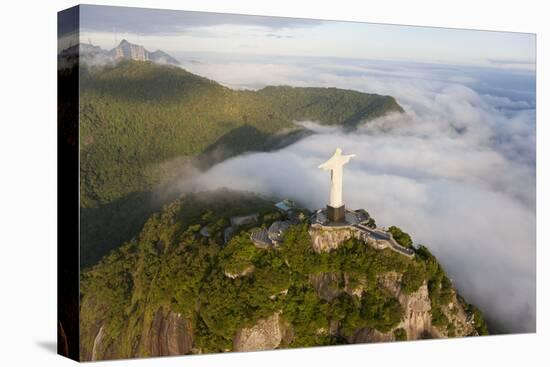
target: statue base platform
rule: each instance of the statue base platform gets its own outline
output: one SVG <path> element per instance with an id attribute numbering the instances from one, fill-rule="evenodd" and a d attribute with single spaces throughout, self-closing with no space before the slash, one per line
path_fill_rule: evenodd
<path id="1" fill-rule="evenodd" d="M 341 222 L 345 222 L 345 205 L 336 208 L 329 205 L 327 205 L 327 218 L 330 222 L 334 222 L 338 223 Z"/>

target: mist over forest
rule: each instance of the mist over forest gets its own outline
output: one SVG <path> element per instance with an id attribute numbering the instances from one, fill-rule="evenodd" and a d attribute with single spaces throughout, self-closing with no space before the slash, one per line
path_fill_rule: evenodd
<path id="1" fill-rule="evenodd" d="M 257 89 L 266 85 L 329 86 L 394 96 L 407 113 L 390 115 L 370 122 L 356 131 L 346 132 L 339 127 L 318 125 L 313 121 L 296 121 L 315 133 L 276 152 L 245 154 L 218 164 L 191 182 L 183 180 L 179 183 L 184 190 L 192 188 L 211 189 L 225 187 L 296 199 L 311 210 L 326 205 L 329 187 L 327 173 L 316 168 L 339 147 L 358 156 L 346 166 L 344 174 L 344 200 L 349 208 L 367 208 L 382 226 L 397 225 L 410 233 L 416 242 L 427 245 L 444 265 L 458 290 L 484 312 L 492 332 L 534 332 L 535 328 L 535 81 L 533 71 L 446 65 L 328 59 L 293 59 L 291 63 L 283 58 L 223 59 L 217 60 L 209 55 L 209 60 L 189 56 L 183 59 L 183 68 L 237 89 Z"/>

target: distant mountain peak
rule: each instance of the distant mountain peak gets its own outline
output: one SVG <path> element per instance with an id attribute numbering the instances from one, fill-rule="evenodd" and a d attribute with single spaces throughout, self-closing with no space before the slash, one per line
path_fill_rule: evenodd
<path id="1" fill-rule="evenodd" d="M 151 52 L 141 45 L 134 44 L 123 38 L 117 46 L 110 50 L 106 50 L 88 43 L 81 43 L 70 48 L 62 51 L 59 56 L 63 58 L 68 58 L 67 55 L 76 55 L 76 51 L 79 51 L 80 61 L 90 64 L 99 65 L 116 62 L 124 60 L 149 61 L 162 64 L 180 65 L 179 61 L 164 51 L 158 50 Z"/>
<path id="2" fill-rule="evenodd" d="M 129 59 L 140 61 L 150 61 L 158 63 L 167 64 L 179 65 L 179 62 L 174 58 L 165 52 L 160 50 L 157 50 L 153 52 L 148 51 L 145 47 L 140 45 L 134 44 L 130 42 L 125 39 L 123 39 L 118 46 L 109 51 L 116 60 Z"/>
<path id="3" fill-rule="evenodd" d="M 149 53 L 143 46 L 132 44 L 125 40 L 122 40 L 119 45 L 111 50 L 110 52 L 115 59 L 115 60 L 130 59 L 140 61 L 149 61 L 150 59 Z"/>

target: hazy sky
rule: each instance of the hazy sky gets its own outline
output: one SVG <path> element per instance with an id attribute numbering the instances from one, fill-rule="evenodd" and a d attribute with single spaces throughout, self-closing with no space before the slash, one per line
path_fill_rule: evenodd
<path id="1" fill-rule="evenodd" d="M 385 59 L 453 64 L 467 64 L 496 67 L 533 69 L 536 55 L 535 48 L 536 40 L 535 35 L 522 33 L 479 31 L 334 21 L 326 21 L 290 18 L 255 16 L 118 7 L 111 7 L 82 5 L 80 23 L 82 29 L 81 42 L 90 42 L 108 49 L 124 38 L 152 50 L 161 49 L 168 52 L 221 52 L 260 55 L 313 56 L 331 56 L 351 58 Z"/>

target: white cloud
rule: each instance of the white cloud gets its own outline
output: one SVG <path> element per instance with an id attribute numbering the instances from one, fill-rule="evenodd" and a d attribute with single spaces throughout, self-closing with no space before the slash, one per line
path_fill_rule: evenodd
<path id="1" fill-rule="evenodd" d="M 316 168 L 338 147 L 357 156 L 346 166 L 344 180 L 344 199 L 349 207 L 367 209 L 382 226 L 396 225 L 411 233 L 416 242 L 424 243 L 436 254 L 462 294 L 483 310 L 494 331 L 523 332 L 535 330 L 535 137 L 534 110 L 524 109 L 510 113 L 510 109 L 531 108 L 530 103 L 477 93 L 474 88 L 452 82 L 433 71 L 431 81 L 413 73 L 405 78 L 401 69 L 398 76 L 376 76 L 365 74 L 338 75 L 323 68 L 265 64 L 240 67 L 235 64 L 197 64 L 202 73 L 231 85 L 274 84 L 333 86 L 396 96 L 407 113 L 388 116 L 368 123 L 357 131 L 347 134 L 337 128 L 318 126 L 311 122 L 304 123 L 314 134 L 282 150 L 270 153 L 251 153 L 225 161 L 201 175 L 195 183 L 202 188 L 229 187 L 296 199 L 312 209 L 324 206 L 328 199 L 329 179 L 326 173 Z"/>

